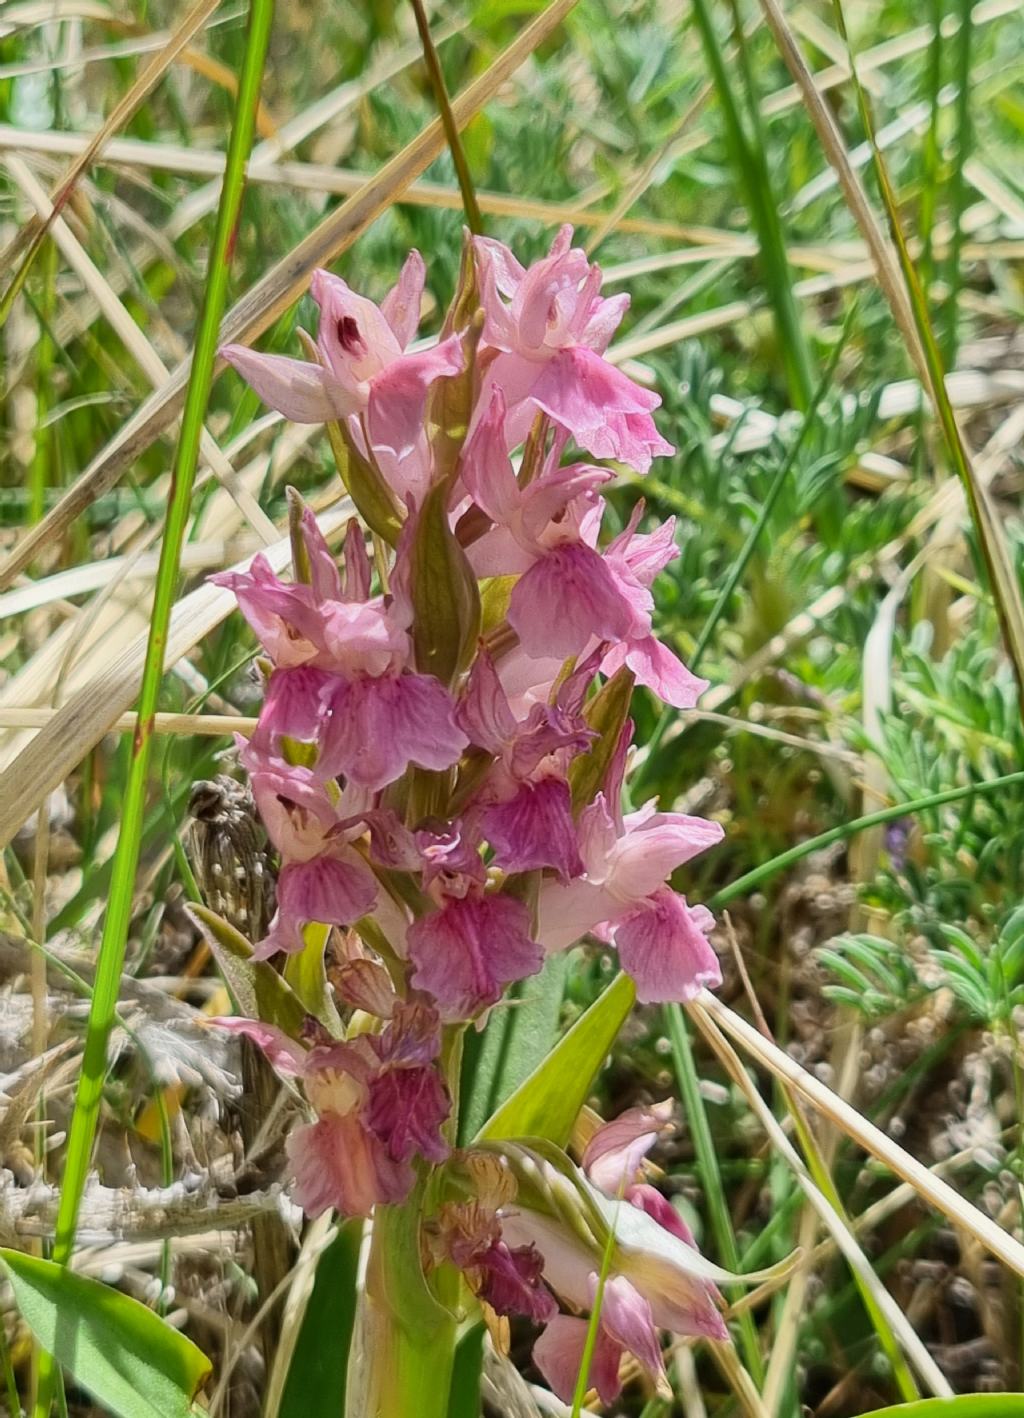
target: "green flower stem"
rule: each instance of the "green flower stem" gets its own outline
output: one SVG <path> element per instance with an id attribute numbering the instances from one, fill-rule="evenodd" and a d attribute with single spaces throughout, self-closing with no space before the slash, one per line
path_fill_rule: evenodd
<path id="1" fill-rule="evenodd" d="M 109 1037 L 114 1020 L 130 922 L 148 789 L 154 717 L 162 680 L 169 623 L 176 594 L 181 551 L 187 528 L 200 439 L 217 348 L 219 326 L 227 292 L 230 257 L 237 228 L 272 17 L 274 0 L 252 0 L 247 38 L 195 350 L 172 479 L 138 706 L 138 717 L 85 1042 L 83 1062 L 69 1133 L 53 1255 L 56 1262 L 67 1265 L 73 1251 L 80 1204 L 90 1164 L 106 1072 Z M 55 1372 L 51 1356 L 41 1369 L 35 1418 L 47 1418 L 53 1397 Z"/>

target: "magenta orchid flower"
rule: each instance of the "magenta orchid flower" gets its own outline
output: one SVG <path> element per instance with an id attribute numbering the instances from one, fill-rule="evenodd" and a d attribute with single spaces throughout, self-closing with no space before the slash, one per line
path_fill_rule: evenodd
<path id="1" fill-rule="evenodd" d="M 345 926 L 370 913 L 377 899 L 377 884 L 372 871 L 348 843 L 344 830 L 345 820 L 320 779 L 310 769 L 267 756 L 255 746 L 243 744 L 240 757 L 248 771 L 255 801 L 270 840 L 282 858 L 277 884 L 277 909 L 265 939 L 256 945 L 255 958 L 265 958 L 279 951 L 294 953 L 304 946 L 303 927 L 309 922 Z"/>
<path id="2" fill-rule="evenodd" d="M 519 901 L 507 895 L 470 887 L 464 895 L 445 895 L 439 908 L 415 920 L 408 932 L 408 954 L 414 968 L 410 979 L 415 987 L 429 994 L 436 1002 L 443 1020 L 469 1019 L 498 1002 L 506 986 L 538 972 L 543 964 L 544 950 L 532 936 L 529 910 Z"/>
<path id="3" fill-rule="evenodd" d="M 499 241 L 467 239 L 459 288 L 436 346 L 413 350 L 424 286 L 424 262 L 413 252 L 380 307 L 323 270 L 312 278 L 320 325 L 308 363 L 229 346 L 224 356 L 268 403 L 297 421 L 339 423 L 351 494 L 376 532 L 371 563 L 365 532 L 353 518 L 337 558 L 310 513 L 291 495 L 294 580 L 276 574 L 265 557 L 214 579 L 233 591 L 270 664 L 259 721 L 238 753 L 277 861 L 276 914 L 254 957 L 299 951 L 327 926 L 324 966 L 305 976 L 295 1042 L 266 1021 L 221 1021 L 256 1042 L 309 1108 L 287 1145 L 296 1198 L 308 1215 L 362 1216 L 409 1202 L 401 1217 L 373 1216 L 363 1320 L 385 1339 L 350 1371 L 349 1407 L 369 1412 L 386 1390 L 389 1414 L 416 1410 L 401 1362 L 402 1324 L 392 1282 L 404 1280 L 454 1311 L 475 1295 L 489 1323 L 516 1315 L 543 1326 L 533 1356 L 556 1394 L 571 1398 L 601 1288 L 590 1380 L 608 1405 L 618 1396 L 623 1356 L 630 1355 L 663 1388 L 662 1332 L 724 1339 L 718 1284 L 735 1279 L 701 1256 L 683 1219 L 645 1174 L 647 1152 L 670 1124 L 668 1103 L 633 1109 L 593 1133 L 578 1168 L 561 1148 L 537 1138 L 502 1138 L 494 1117 L 472 1146 L 453 1151 L 462 1036 L 542 967 L 546 957 L 592 935 L 612 944 L 642 1003 L 689 999 L 721 979 L 708 912 L 671 888 L 672 872 L 722 839 L 719 824 L 648 805 L 624 814 L 633 681 L 678 709 L 692 708 L 705 686 L 653 632 L 655 579 L 678 554 L 674 519 L 641 531 L 642 502 L 617 535 L 602 528 L 612 470 L 585 458 L 617 460 L 644 474 L 654 456 L 671 451 L 652 422 L 658 400 L 605 357 L 628 300 L 600 296 L 600 273 L 563 227 L 546 257 L 525 269 Z M 438 1393 L 451 1372 L 447 1324 L 436 1328 Z"/>
<path id="4" fill-rule="evenodd" d="M 411 1161 L 418 1156 L 435 1163 L 445 1161 L 450 1149 L 440 1130 L 450 1112 L 450 1098 L 437 1067 L 441 1037 L 437 1013 L 422 1005 L 400 1006 L 380 1035 L 362 1034 L 347 1043 L 318 1044 L 307 1050 L 270 1025 L 242 1018 L 215 1019 L 217 1026 L 251 1038 L 263 1051 L 279 1075 L 299 1081 L 317 1119 L 294 1130 L 288 1138 L 288 1155 L 295 1180 L 295 1199 L 312 1218 L 332 1208 L 347 1216 L 368 1216 L 376 1204 L 398 1204 L 407 1198 L 417 1178 Z"/>
<path id="5" fill-rule="evenodd" d="M 571 760 L 589 747 L 595 736 L 580 713 L 583 693 L 593 677 L 593 663 L 565 681 L 553 705 L 535 704 L 523 720 L 516 718 L 490 655 L 481 647 L 468 678 L 455 716 L 472 743 L 493 755 L 493 764 L 475 800 L 482 832 L 493 849 L 495 863 L 507 872 L 522 872 L 549 867 L 565 881 L 582 873 L 583 865 L 580 857 L 567 774 Z"/>
<path id="6" fill-rule="evenodd" d="M 659 813 L 652 804 L 616 821 L 602 792 L 580 815 L 579 842 L 586 873 L 568 885 L 545 879 L 540 893 L 538 934 L 549 952 L 568 947 L 589 932 L 610 935 L 619 952 L 621 964 L 636 981 L 638 999 L 646 1003 L 692 999 L 703 986 L 721 983 L 720 966 L 705 934 L 712 923 L 711 914 L 701 907 L 693 908 L 663 883 L 672 871 L 722 840 L 723 828 L 712 821 L 675 813 Z"/>
<path id="7" fill-rule="evenodd" d="M 350 420 L 357 442 L 373 452 L 386 479 L 402 500 L 410 493 L 419 498 L 429 477 L 429 459 L 422 417 L 429 388 L 436 378 L 457 374 L 464 365 L 460 338 L 454 335 L 434 347 L 411 353 L 406 349 L 416 331 L 425 276 L 423 260 L 415 250 L 409 255 L 398 282 L 380 306 L 353 292 L 344 280 L 322 269 L 313 273 L 310 295 L 321 310 L 316 345 L 318 362 L 308 362 L 277 355 L 261 354 L 237 343 L 223 347 L 221 354 L 268 405 L 296 423 Z"/>

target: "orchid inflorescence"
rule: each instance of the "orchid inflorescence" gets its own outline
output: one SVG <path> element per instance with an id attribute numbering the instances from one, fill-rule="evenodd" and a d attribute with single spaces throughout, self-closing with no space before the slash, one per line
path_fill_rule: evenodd
<path id="1" fill-rule="evenodd" d="M 490 1316 L 524 1315 L 545 1325 L 534 1358 L 556 1393 L 571 1397 L 610 1231 L 615 1232 L 590 1377 L 606 1402 L 616 1394 L 623 1350 L 662 1377 L 658 1330 L 724 1338 L 716 1282 L 732 1278 L 703 1259 L 675 1209 L 644 1179 L 644 1155 L 669 1123 L 663 1107 L 633 1109 L 592 1136 L 578 1170 L 558 1148 L 525 1138 L 454 1151 L 452 1040 L 483 1021 L 510 988 L 588 934 L 613 945 L 642 1002 L 685 1001 L 721 978 L 707 935 L 712 916 L 666 884 L 674 870 L 721 839 L 719 824 L 649 806 L 622 811 L 634 682 L 680 710 L 693 707 L 704 686 L 652 632 L 652 582 L 677 554 L 673 521 L 640 533 L 641 503 L 623 531 L 602 545 L 603 491 L 616 474 L 586 456 L 646 472 L 654 456 L 672 452 L 651 419 L 659 400 L 604 357 L 628 298 L 599 296 L 600 272 L 562 229 L 546 257 L 525 269 L 499 241 L 467 239 L 459 287 L 437 342 L 413 348 L 426 272 L 416 251 L 379 307 L 324 270 L 312 280 L 320 327 L 305 362 L 229 345 L 222 354 L 269 405 L 294 421 L 326 423 L 345 484 L 373 539 L 353 517 L 337 562 L 308 507 L 293 515 L 294 581 L 282 581 L 259 555 L 247 571 L 214 578 L 234 592 L 269 661 L 259 724 L 239 749 L 266 832 L 280 859 L 275 915 L 255 959 L 321 949 L 329 927 L 345 928 L 332 952 L 333 1001 L 352 1010 L 347 1028 L 310 1020 L 301 1039 L 264 1020 L 221 1021 L 256 1040 L 280 1074 L 300 1085 L 312 1119 L 292 1131 L 288 1148 L 297 1198 L 311 1217 L 331 1209 L 350 1217 L 406 1202 L 424 1176 L 435 1180 L 420 1226 L 424 1269 L 454 1264 Z"/>

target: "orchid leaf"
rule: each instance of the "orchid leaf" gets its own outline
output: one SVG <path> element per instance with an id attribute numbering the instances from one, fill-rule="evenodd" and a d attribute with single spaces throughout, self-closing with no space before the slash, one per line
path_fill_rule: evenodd
<path id="1" fill-rule="evenodd" d="M 199 1411 L 193 1400 L 211 1369 L 210 1361 L 195 1345 L 140 1302 L 96 1280 L 78 1274 L 53 1262 L 4 1248 L 0 1255 L 21 1314 L 38 1341 L 98 1403 L 118 1418 L 193 1418 Z"/>
<path id="2" fill-rule="evenodd" d="M 252 946 L 235 928 L 206 906 L 192 902 L 186 910 L 210 947 L 232 999 L 235 1010 L 241 1016 L 274 1024 L 290 1037 L 296 1039 L 300 1037 L 306 1014 L 301 1000 L 280 975 L 267 962 L 252 960 Z"/>
<path id="3" fill-rule="evenodd" d="M 595 1078 L 634 1002 L 635 990 L 631 979 L 622 973 L 577 1021 L 521 1085 L 497 1109 L 478 1132 L 476 1140 L 497 1140 L 527 1136 L 542 1137 L 563 1147 L 567 1143 L 574 1123 L 590 1092 Z"/>

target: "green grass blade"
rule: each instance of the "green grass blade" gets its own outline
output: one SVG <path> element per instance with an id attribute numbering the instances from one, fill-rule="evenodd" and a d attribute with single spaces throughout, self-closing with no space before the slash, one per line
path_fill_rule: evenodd
<path id="1" fill-rule="evenodd" d="M 945 368 L 955 368 L 959 339 L 959 297 L 962 273 L 962 251 L 964 243 L 963 215 L 967 204 L 967 184 L 964 170 L 972 149 L 971 103 L 971 73 L 974 0 L 960 0 L 959 7 L 960 22 L 956 37 L 956 75 L 957 95 L 954 125 L 956 140 L 955 158 L 949 184 L 949 218 L 952 229 L 950 247 L 946 264 L 946 282 L 948 289 L 944 310 L 946 321 L 942 350 Z"/>
<path id="2" fill-rule="evenodd" d="M 996 506 L 985 483 L 976 476 L 963 441 L 945 383 L 945 368 L 921 285 L 902 227 L 897 199 L 875 137 L 866 97 L 858 75 L 846 28 L 841 0 L 833 0 L 837 24 L 848 50 L 851 75 L 857 99 L 861 121 L 871 149 L 876 175 L 920 344 L 923 372 L 952 467 L 962 483 L 987 570 L 1007 650 L 1017 679 L 1021 711 L 1024 715 L 1024 597 Z"/>
<path id="3" fill-rule="evenodd" d="M 428 73 L 456 173 L 463 204 L 467 225 L 472 233 L 478 235 L 483 233 L 483 222 L 459 129 L 452 113 L 450 101 L 439 58 L 430 31 L 429 22 L 421 0 L 411 0 Z"/>
<path id="4" fill-rule="evenodd" d="M 703 1191 L 720 1264 L 732 1271 L 738 1271 L 740 1266 L 739 1252 L 726 1199 L 713 1138 L 701 1094 L 687 1021 L 680 1005 L 672 1004 L 665 1007 L 664 1018 L 671 1045 L 676 1076 L 692 1137 Z M 765 1369 L 754 1320 L 749 1310 L 744 1309 L 739 1316 L 740 1341 L 747 1369 L 759 1388 L 764 1381 Z"/>
<path id="5" fill-rule="evenodd" d="M 811 398 L 813 383 L 810 358 L 793 283 L 777 202 L 770 177 L 760 120 L 755 120 L 753 137 L 747 133 L 734 93 L 735 84 L 729 75 L 721 44 L 707 0 L 694 0 L 693 11 L 724 120 L 727 146 L 757 236 L 767 292 L 772 308 L 792 401 L 797 408 L 805 410 Z M 736 39 L 750 111 L 758 109 L 742 26 L 736 25 Z"/>
<path id="6" fill-rule="evenodd" d="M 85 1185 L 98 1121 L 110 1033 L 114 1020 L 131 913 L 147 795 L 153 721 L 161 685 L 166 640 L 177 584 L 181 551 L 187 527 L 201 434 L 228 284 L 229 262 L 237 227 L 273 11 L 273 0 L 252 0 L 247 38 L 195 350 L 174 466 L 138 707 L 138 721 L 126 785 L 120 829 L 88 1023 L 82 1067 L 69 1133 L 53 1255 L 57 1263 L 66 1265 L 72 1254 L 81 1198 Z M 48 1365 L 35 1410 L 39 1418 L 49 1413 L 53 1368 Z"/>

